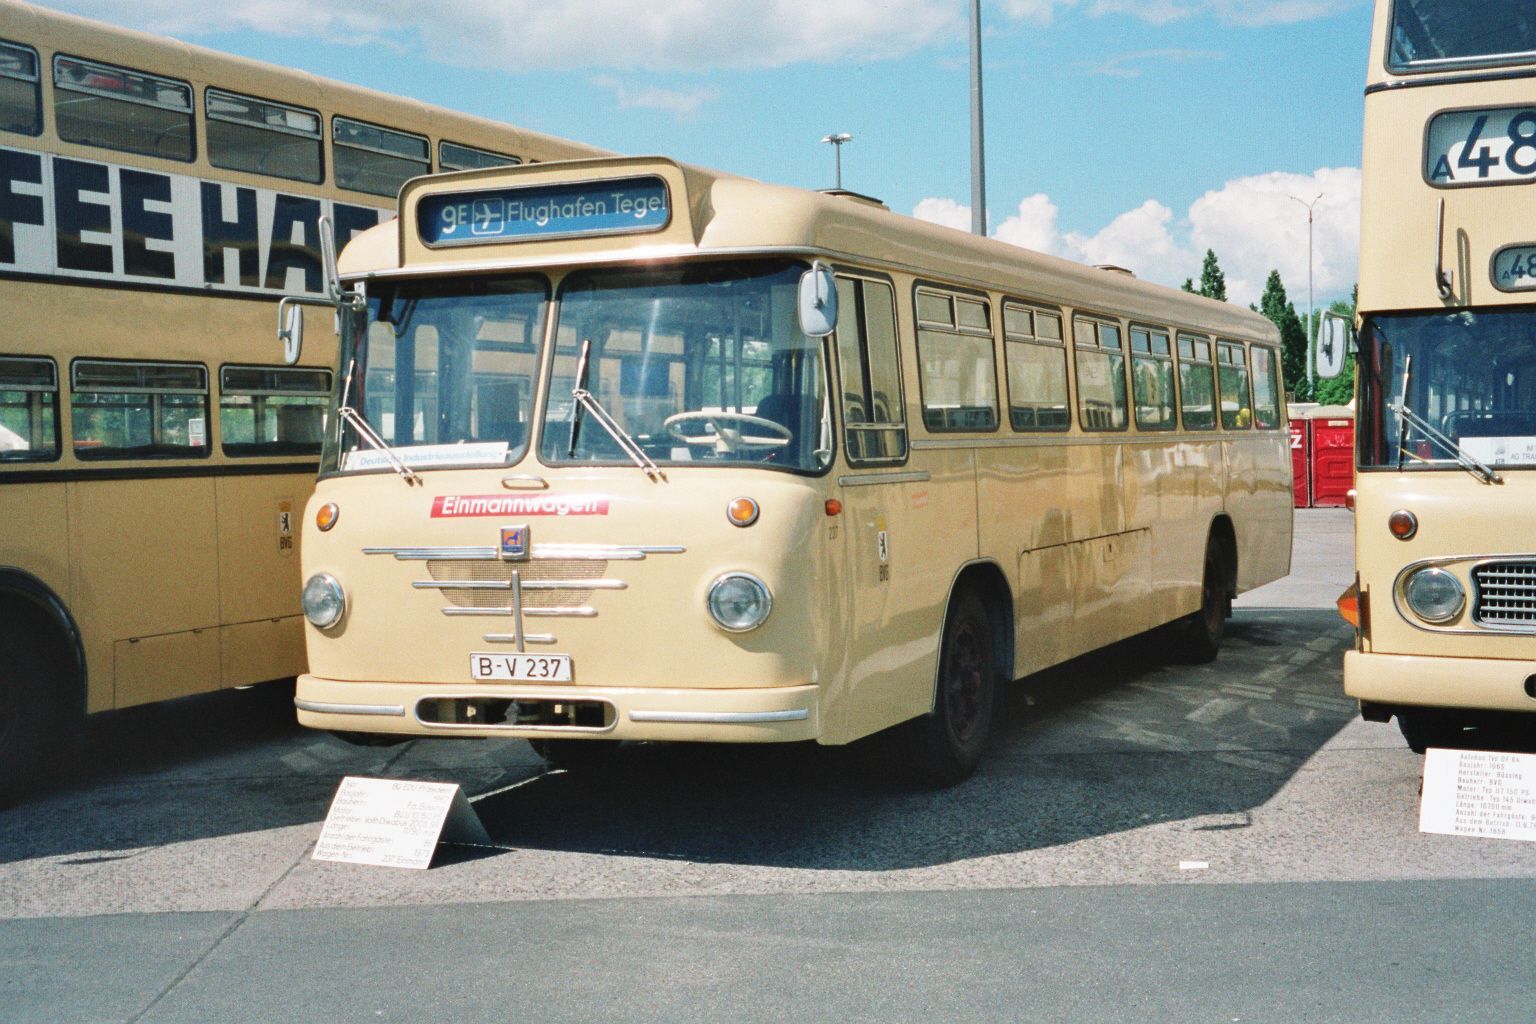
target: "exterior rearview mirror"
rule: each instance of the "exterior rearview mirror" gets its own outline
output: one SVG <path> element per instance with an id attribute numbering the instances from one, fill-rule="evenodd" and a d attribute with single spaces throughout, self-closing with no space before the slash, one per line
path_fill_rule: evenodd
<path id="1" fill-rule="evenodd" d="M 1353 325 L 1350 319 L 1336 312 L 1324 311 L 1319 328 L 1315 358 L 1315 369 L 1318 377 L 1324 379 L 1336 378 L 1343 372 L 1347 353 L 1352 346 Z"/>
<path id="2" fill-rule="evenodd" d="M 284 297 L 279 304 L 279 339 L 283 344 L 283 352 L 284 360 L 287 365 L 294 365 L 299 361 L 302 351 L 304 320 L 302 305 Z"/>
<path id="3" fill-rule="evenodd" d="M 836 284 L 831 267 L 820 261 L 815 261 L 810 268 L 800 277 L 797 310 L 800 329 L 808 337 L 824 337 L 830 335 L 836 327 L 838 315 Z"/>

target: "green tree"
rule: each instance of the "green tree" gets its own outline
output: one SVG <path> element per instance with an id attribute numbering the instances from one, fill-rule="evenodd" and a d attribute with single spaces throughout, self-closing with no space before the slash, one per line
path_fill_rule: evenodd
<path id="1" fill-rule="evenodd" d="M 1221 301 L 1227 301 L 1225 278 L 1213 249 L 1208 249 L 1203 261 L 1198 294 Z M 1192 282 L 1187 279 L 1185 285 L 1185 291 L 1193 291 Z"/>
<path id="2" fill-rule="evenodd" d="M 1344 369 L 1338 377 L 1327 380 L 1319 380 L 1316 389 L 1316 400 L 1323 404 L 1342 405 L 1349 403 L 1353 399 L 1355 380 L 1355 354 L 1350 350 L 1346 355 Z M 1342 315 L 1353 321 L 1358 297 L 1358 284 L 1356 286 L 1349 301 L 1337 300 L 1330 304 L 1329 310 Z M 1318 328 L 1314 324 L 1314 333 Z M 1317 319 L 1320 323 L 1320 312 Z"/>
<path id="3" fill-rule="evenodd" d="M 1272 270 L 1267 279 L 1258 310 L 1275 324 L 1280 333 L 1282 352 L 1282 373 L 1289 393 L 1298 401 L 1311 401 L 1311 390 L 1306 375 L 1306 333 L 1293 304 L 1288 300 L 1283 283 L 1277 270 Z"/>

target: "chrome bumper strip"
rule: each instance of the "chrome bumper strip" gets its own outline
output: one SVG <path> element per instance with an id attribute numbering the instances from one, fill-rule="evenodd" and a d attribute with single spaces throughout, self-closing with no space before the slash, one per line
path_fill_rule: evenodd
<path id="1" fill-rule="evenodd" d="M 406 707 L 399 705 L 381 705 L 347 704 L 311 701 L 295 697 L 294 702 L 296 709 L 314 713 L 401 717 L 406 715 Z"/>
<path id="2" fill-rule="evenodd" d="M 691 724 L 752 724 L 786 722 L 807 720 L 810 714 L 808 709 L 792 709 L 779 711 L 757 712 L 707 712 L 630 710 L 627 717 L 633 722 Z"/>

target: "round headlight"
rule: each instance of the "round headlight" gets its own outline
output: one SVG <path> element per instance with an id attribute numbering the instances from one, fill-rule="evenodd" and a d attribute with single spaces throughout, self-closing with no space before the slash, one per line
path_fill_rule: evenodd
<path id="1" fill-rule="evenodd" d="M 1404 585 L 1404 598 L 1410 609 L 1423 620 L 1433 623 L 1442 623 L 1454 619 L 1461 611 L 1465 603 L 1465 592 L 1461 583 L 1452 573 L 1440 568 L 1424 568 L 1410 575 Z"/>
<path id="2" fill-rule="evenodd" d="M 731 632 L 744 632 L 758 627 L 768 616 L 772 607 L 771 595 L 766 585 L 756 577 L 745 573 L 732 573 L 720 577 L 712 583 L 708 593 L 707 603 L 711 616 L 721 628 Z"/>
<path id="3" fill-rule="evenodd" d="M 340 584 L 332 575 L 320 573 L 311 577 L 306 583 L 302 593 L 301 604 L 306 618 L 315 626 L 322 629 L 332 626 L 339 621 L 345 610 L 345 594 Z"/>

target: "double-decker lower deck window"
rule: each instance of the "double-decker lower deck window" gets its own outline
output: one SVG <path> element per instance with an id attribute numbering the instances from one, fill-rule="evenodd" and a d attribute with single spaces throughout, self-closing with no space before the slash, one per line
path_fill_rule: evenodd
<path id="1" fill-rule="evenodd" d="M 230 456 L 315 455 L 320 452 L 327 399 L 331 388 L 331 372 L 324 370 L 280 367 L 224 366 L 220 372 L 220 427 L 222 451 Z"/>
<path id="2" fill-rule="evenodd" d="M 50 358 L 0 357 L 0 461 L 49 461 L 58 458 L 59 448 L 57 423 L 58 389 L 56 366 Z"/>
<path id="3" fill-rule="evenodd" d="M 520 164 L 522 161 L 516 157 L 473 148 L 442 140 L 439 144 L 439 170 L 448 171 L 500 167 Z"/>
<path id="4" fill-rule="evenodd" d="M 907 455 L 907 434 L 900 382 L 893 288 L 884 282 L 840 277 L 837 281 L 840 316 L 836 339 L 842 394 L 842 408 L 849 464 L 902 461 Z"/>
<path id="5" fill-rule="evenodd" d="M 993 431 L 998 425 L 996 376 L 989 304 L 981 298 L 921 288 L 916 293 L 918 358 L 925 426 L 931 431 Z"/>
<path id="6" fill-rule="evenodd" d="M 1070 428 L 1067 364 L 1060 313 L 1005 301 L 1003 308 L 1005 360 L 1008 384 L 1010 424 L 1017 431 L 1064 431 Z"/>
<path id="7" fill-rule="evenodd" d="M 1125 430 L 1128 422 L 1124 353 L 1120 326 L 1111 322 L 1084 317 L 1074 317 L 1073 325 L 1076 354 L 1080 424 L 1084 430 Z"/>
<path id="8" fill-rule="evenodd" d="M 36 50 L 0 40 L 0 130 L 28 135 L 39 135 L 41 130 L 40 72 Z"/>
<path id="9" fill-rule="evenodd" d="M 1173 361 L 1170 337 L 1166 331 L 1132 325 L 1130 332 L 1132 355 L 1132 376 L 1137 428 L 1141 430 L 1171 430 L 1177 427 Z"/>
<path id="10" fill-rule="evenodd" d="M 183 161 L 194 159 L 192 89 L 187 83 L 112 65 L 63 55 L 55 57 L 53 66 L 56 127 L 59 135 L 65 141 Z"/>
<path id="11" fill-rule="evenodd" d="M 208 158 L 210 163 L 217 167 L 312 183 L 319 183 L 323 178 L 321 118 L 319 112 L 210 88 L 205 93 Z"/>
<path id="12" fill-rule="evenodd" d="M 1240 342 L 1218 341 L 1218 371 L 1221 400 L 1221 416 L 1223 429 L 1246 429 L 1251 427 L 1253 418 L 1249 390 L 1245 348 Z"/>
<path id="13" fill-rule="evenodd" d="M 383 196 L 396 196 L 406 179 L 431 172 L 429 141 L 423 137 L 338 116 L 333 119 L 333 153 L 336 184 L 342 188 Z"/>
<path id="14" fill-rule="evenodd" d="M 1200 430 L 1215 429 L 1216 413 L 1214 372 L 1209 339 L 1179 333 L 1177 340 L 1179 355 L 1180 401 L 1183 425 L 1186 430 Z"/>
<path id="15" fill-rule="evenodd" d="M 208 390 L 206 368 L 200 364 L 123 362 L 81 359 L 72 364 L 72 409 L 73 445 L 76 456 L 82 459 L 130 459 L 204 456 L 208 453 L 207 426 Z"/>

